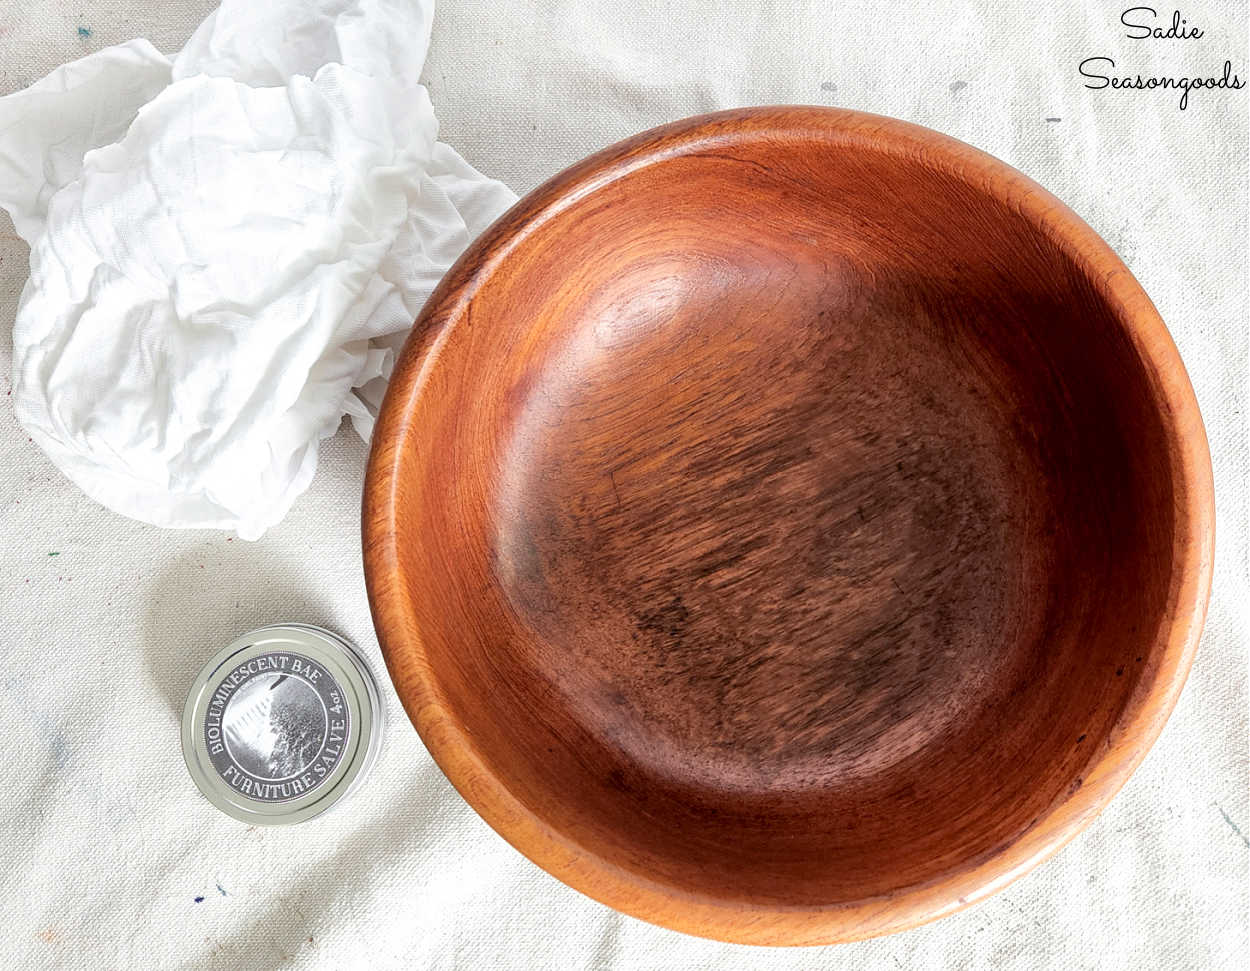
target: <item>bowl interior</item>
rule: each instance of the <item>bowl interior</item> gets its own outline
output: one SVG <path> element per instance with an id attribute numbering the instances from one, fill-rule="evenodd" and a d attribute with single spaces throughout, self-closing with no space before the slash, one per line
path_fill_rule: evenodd
<path id="1" fill-rule="evenodd" d="M 424 699 L 449 714 L 497 783 L 577 852 L 668 894 L 760 908 L 834 908 L 892 896 L 994 858 L 1080 787 L 1156 657 L 1174 602 L 1176 469 L 1153 372 L 1118 311 L 1057 240 L 996 192 L 919 153 L 865 137 L 824 138 L 801 130 L 697 141 L 558 201 L 453 303 L 456 326 L 443 328 L 407 405 L 394 519 L 399 575 L 418 632 Z"/>

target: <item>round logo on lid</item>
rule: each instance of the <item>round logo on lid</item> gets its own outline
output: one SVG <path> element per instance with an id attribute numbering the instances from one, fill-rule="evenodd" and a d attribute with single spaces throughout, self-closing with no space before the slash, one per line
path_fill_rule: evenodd
<path id="1" fill-rule="evenodd" d="M 239 793 L 266 802 L 282 802 L 305 794 L 329 779 L 345 753 L 351 718 L 342 689 L 329 671 L 306 656 L 285 652 L 269 652 L 237 665 L 222 681 L 208 701 L 204 722 L 205 742 L 212 766 L 223 780 Z"/>

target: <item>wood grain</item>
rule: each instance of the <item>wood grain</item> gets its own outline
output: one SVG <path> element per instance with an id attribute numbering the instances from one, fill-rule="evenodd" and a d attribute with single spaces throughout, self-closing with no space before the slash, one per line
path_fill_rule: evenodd
<path id="1" fill-rule="evenodd" d="M 375 434 L 364 498 L 365 570 L 375 623 L 398 694 L 432 754 L 469 803 L 515 847 L 565 882 L 624 912 L 690 933 L 756 944 L 818 944 L 886 933 L 946 914 L 995 890 L 1070 839 L 1116 792 L 1156 737 L 1180 690 L 1199 637 L 1210 581 L 1213 523 L 1210 462 L 1200 417 L 1179 356 L 1150 301 L 1106 243 L 1051 195 L 999 161 L 929 130 L 876 116 L 819 108 L 763 108 L 708 115 L 645 133 L 574 166 L 519 202 L 466 253 L 432 296 L 397 367 Z"/>

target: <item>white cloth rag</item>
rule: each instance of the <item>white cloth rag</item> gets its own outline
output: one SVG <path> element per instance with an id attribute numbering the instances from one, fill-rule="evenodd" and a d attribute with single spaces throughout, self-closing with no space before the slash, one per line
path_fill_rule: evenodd
<path id="1" fill-rule="evenodd" d="M 281 519 L 314 477 L 319 441 L 334 433 L 346 413 L 367 440 L 397 350 L 430 291 L 468 243 L 517 197 L 501 183 L 482 176 L 437 137 L 437 120 L 419 76 L 429 42 L 434 0 L 225 0 L 171 61 L 142 39 L 95 52 L 0 100 L 0 202 L 30 247 L 30 273 L 14 326 L 14 408 L 24 428 L 60 469 L 92 498 L 125 515 L 162 526 L 226 528 L 252 540 Z"/>

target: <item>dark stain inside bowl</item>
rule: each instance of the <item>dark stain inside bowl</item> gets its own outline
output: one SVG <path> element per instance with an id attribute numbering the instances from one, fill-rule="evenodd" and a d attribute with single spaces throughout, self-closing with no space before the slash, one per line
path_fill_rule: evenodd
<path id="1" fill-rule="evenodd" d="M 605 348 L 590 328 L 549 361 L 512 430 L 494 548 L 497 568 L 513 607 L 551 648 L 533 657 L 555 684 L 578 669 L 567 703 L 651 772 L 685 784 L 740 790 L 815 787 L 879 773 L 942 737 L 1026 666 L 1045 619 L 1058 511 L 1045 490 L 1040 458 L 1009 393 L 1011 374 L 935 320 L 942 308 L 908 306 L 900 287 L 893 306 L 883 307 L 880 287 L 869 301 L 846 269 L 815 261 L 791 264 L 771 280 L 723 279 L 664 304 L 664 315 Z M 766 314 L 759 313 L 756 285 L 776 297 Z M 593 302 L 586 317 L 603 319 Z"/>

